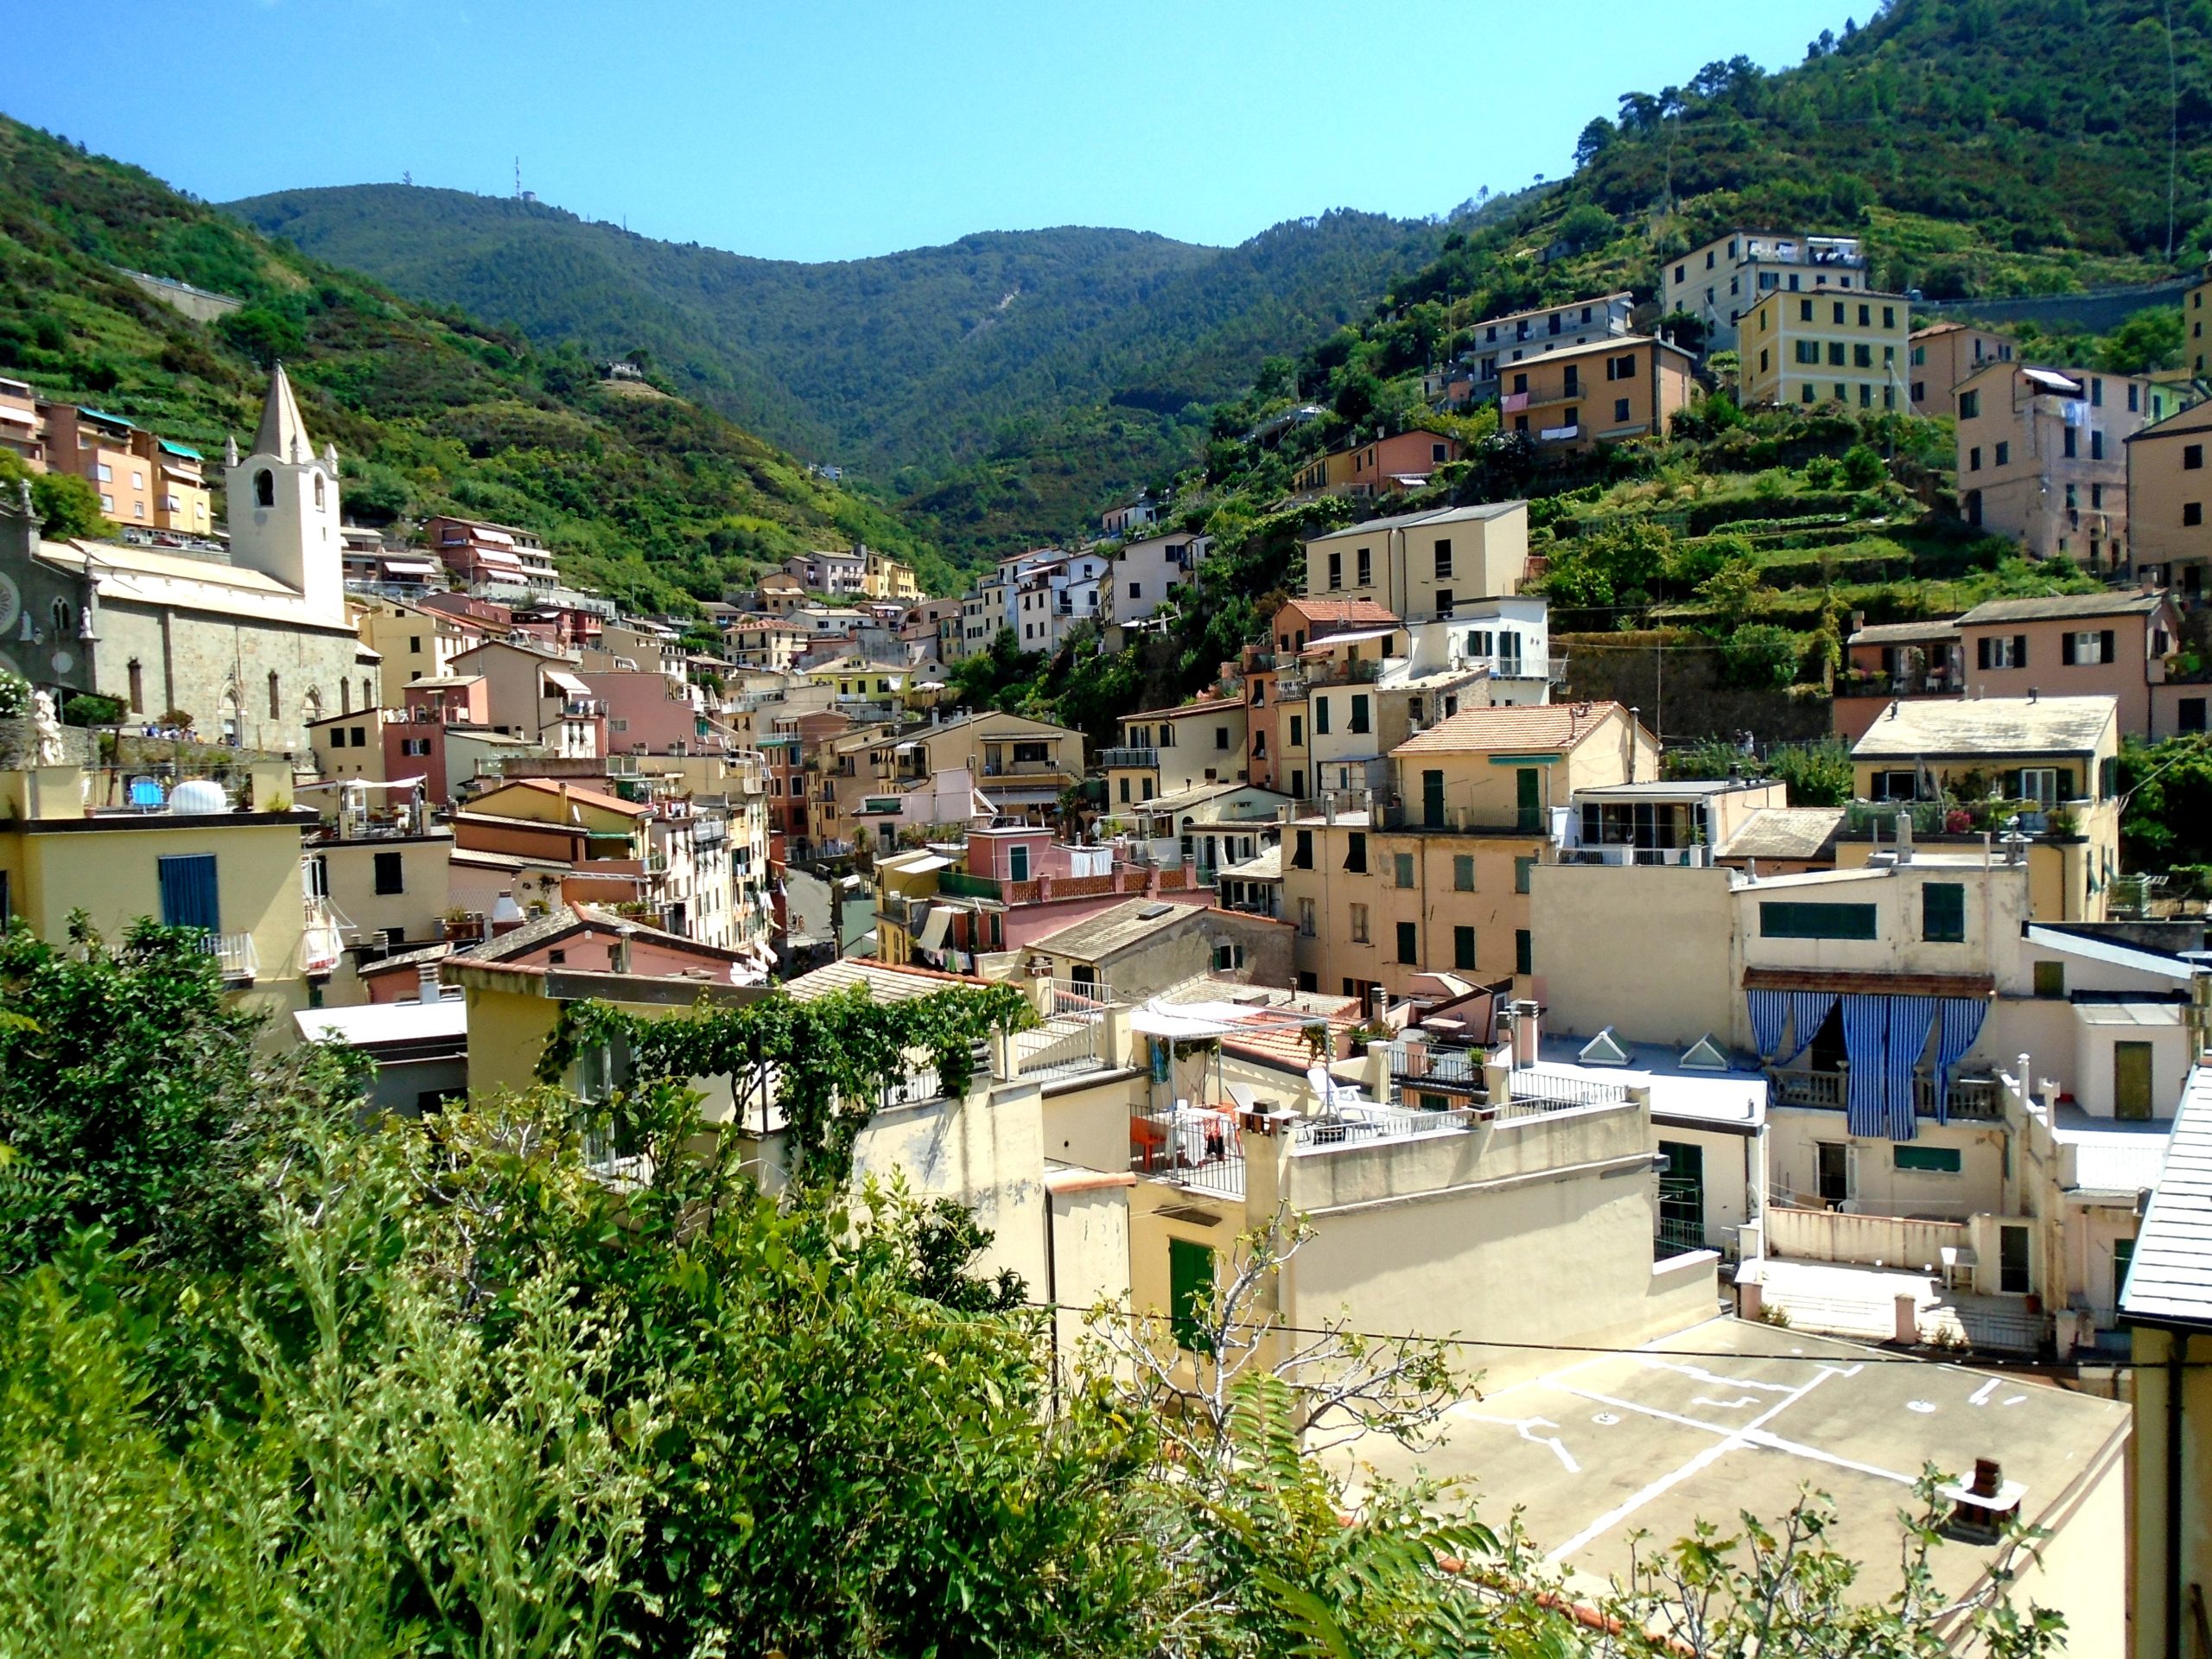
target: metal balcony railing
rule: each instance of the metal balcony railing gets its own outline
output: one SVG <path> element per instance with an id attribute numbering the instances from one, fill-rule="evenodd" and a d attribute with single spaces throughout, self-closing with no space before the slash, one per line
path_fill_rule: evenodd
<path id="1" fill-rule="evenodd" d="M 1106 768 L 1122 767 L 1156 768 L 1159 763 L 1158 750 L 1152 747 L 1114 747 L 1101 750 L 1100 764 Z"/>
<path id="2" fill-rule="evenodd" d="M 1781 1104 L 1817 1109 L 1844 1110 L 1847 1103 L 1849 1068 L 1847 1063 L 1834 1071 L 1801 1071 L 1770 1072 Z M 1954 1077 L 1948 1090 L 1948 1116 L 1972 1121 L 2001 1122 L 2005 1117 L 2002 1089 L 1993 1077 Z M 1913 1084 L 1916 1116 L 1932 1119 L 1938 1116 L 1936 1081 L 1923 1072 L 1916 1074 Z"/>
<path id="3" fill-rule="evenodd" d="M 251 932 L 221 933 L 209 931 L 200 935 L 200 949 L 217 958 L 222 976 L 228 980 L 253 980 L 258 974 L 257 955 L 254 939 Z"/>

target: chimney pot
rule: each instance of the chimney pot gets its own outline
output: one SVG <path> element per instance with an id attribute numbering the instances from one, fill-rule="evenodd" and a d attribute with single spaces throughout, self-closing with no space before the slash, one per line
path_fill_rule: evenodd
<path id="1" fill-rule="evenodd" d="M 1997 1459 L 1986 1458 L 1976 1458 L 1972 1490 L 1977 1497 L 1995 1497 L 2003 1485 L 2001 1466 Z"/>
<path id="2" fill-rule="evenodd" d="M 442 992 L 438 965 L 434 961 L 420 964 L 418 970 L 418 999 L 424 1003 L 433 1003 L 442 999 Z"/>

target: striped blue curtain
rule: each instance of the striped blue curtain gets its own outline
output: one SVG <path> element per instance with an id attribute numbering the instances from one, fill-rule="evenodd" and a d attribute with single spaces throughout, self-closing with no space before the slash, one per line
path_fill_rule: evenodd
<path id="1" fill-rule="evenodd" d="M 1793 1025 L 1788 1052 L 1780 1054 L 1775 1064 L 1786 1067 L 1808 1047 L 1838 1001 L 1835 993 L 1789 992 Z"/>
<path id="2" fill-rule="evenodd" d="M 1847 1108 L 1848 1133 L 1855 1136 L 1878 1138 L 1887 1131 L 1884 1060 L 1888 1025 L 1887 999 L 1882 996 L 1854 994 L 1841 996 L 1842 1018 L 1849 1070 Z"/>
<path id="3" fill-rule="evenodd" d="M 1763 1062 L 1772 1062 L 1781 1045 L 1788 1009 L 1787 994 L 1777 989 L 1747 989 L 1746 999 L 1756 1051 Z"/>
<path id="4" fill-rule="evenodd" d="M 1915 1067 L 1926 1046 L 1937 1014 L 1937 998 L 1923 995 L 1896 995 L 1885 999 L 1889 1005 L 1884 1069 L 1884 1085 L 1891 1141 L 1901 1141 L 1914 1140 L 1916 1133 L 1913 1084 Z"/>
<path id="5" fill-rule="evenodd" d="M 1948 1089 L 1953 1070 L 1975 1044 L 1989 1005 L 1983 999 L 1948 997 L 1942 1000 L 1936 1064 L 1937 1087 L 1937 1122 L 1948 1122 Z"/>

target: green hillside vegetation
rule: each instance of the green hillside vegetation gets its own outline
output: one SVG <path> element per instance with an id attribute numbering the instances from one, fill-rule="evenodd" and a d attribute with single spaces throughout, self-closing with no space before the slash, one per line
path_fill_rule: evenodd
<path id="1" fill-rule="evenodd" d="M 1053 416 L 1071 409 L 1106 414 L 1118 429 L 1109 454 L 1084 467 L 1072 518 L 1057 487 L 1039 486 L 1058 534 L 1093 509 L 1091 497 L 1188 457 L 1205 406 L 1243 388 L 1267 353 L 1313 336 L 1366 309 L 1390 275 L 1433 254 L 1442 231 L 1348 211 L 1278 226 L 1232 249 L 1204 248 L 1136 232 L 1077 228 L 971 235 L 948 245 L 813 265 L 655 240 L 541 204 L 392 184 L 280 192 L 231 205 L 257 227 L 427 302 L 459 305 L 541 342 L 573 341 L 602 357 L 642 349 L 679 390 L 821 461 L 855 465 L 899 494 L 915 494 L 944 470 L 1024 453 Z M 957 532 L 970 521 L 957 510 L 947 519 Z"/>
<path id="2" fill-rule="evenodd" d="M 863 541 L 913 560 L 933 590 L 957 588 L 951 569 L 901 521 L 859 497 L 810 478 L 802 465 L 713 412 L 674 397 L 615 395 L 601 388 L 596 366 L 572 346 L 540 352 L 519 336 L 400 300 L 365 279 L 277 246 L 222 213 L 185 198 L 148 175 L 0 118 L 0 370 L 29 379 L 44 394 L 120 413 L 208 456 L 218 490 L 224 437 L 252 432 L 270 360 L 285 361 L 315 435 L 340 447 L 349 517 L 371 524 L 446 510 L 517 524 L 543 535 L 569 578 L 655 607 L 720 596 L 727 584 L 797 551 Z M 251 302 L 212 327 L 192 321 L 130 283 L 118 267 L 153 271 Z"/>

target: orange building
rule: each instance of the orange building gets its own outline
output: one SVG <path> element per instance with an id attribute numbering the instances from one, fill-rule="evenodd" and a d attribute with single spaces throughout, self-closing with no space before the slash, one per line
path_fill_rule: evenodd
<path id="1" fill-rule="evenodd" d="M 1316 459 L 1300 474 L 1294 486 L 1300 491 L 1363 499 L 1421 488 L 1437 467 L 1459 458 L 1460 446 L 1457 440 L 1422 428 L 1375 440 Z"/>
<path id="2" fill-rule="evenodd" d="M 1663 431 L 1673 413 L 1688 405 L 1694 395 L 1692 354 L 1669 343 L 1647 336 L 1630 336 L 1548 354 L 1502 370 L 1500 408 L 1503 429 L 1525 435 L 1546 448 L 1577 449 Z"/>
<path id="3" fill-rule="evenodd" d="M 120 524 L 151 527 L 154 524 L 150 462 L 132 452 L 137 429 L 128 420 L 92 410 L 51 402 L 40 405 L 44 419 L 48 468 L 53 472 L 74 474 L 92 484 L 99 495 L 103 514 Z"/>
<path id="4" fill-rule="evenodd" d="M 1946 320 L 1914 331 L 1910 334 L 1910 405 L 1912 413 L 1925 416 L 1953 413 L 1955 391 L 1989 363 L 2012 360 L 2015 343 L 2005 336 L 1961 322 Z"/>
<path id="5" fill-rule="evenodd" d="M 2162 739 L 2180 729 L 2182 688 L 2169 683 L 2167 658 L 2177 650 L 2179 626 L 2173 607 L 2164 594 L 2110 590 L 2100 593 L 1986 601 L 1958 619 L 1966 691 L 1970 698 L 2113 696 L 2120 735 Z M 2202 720 L 2204 687 L 2195 687 L 2196 719 Z"/>

